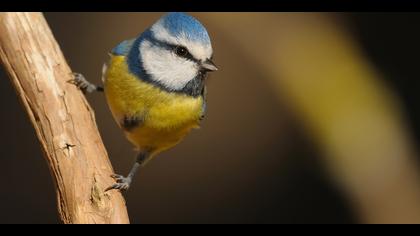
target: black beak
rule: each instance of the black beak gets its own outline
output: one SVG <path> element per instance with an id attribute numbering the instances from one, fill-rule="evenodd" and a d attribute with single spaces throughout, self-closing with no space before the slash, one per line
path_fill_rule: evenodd
<path id="1" fill-rule="evenodd" d="M 218 69 L 214 63 L 209 59 L 207 59 L 207 60 L 201 63 L 201 67 L 204 71 L 208 72 L 217 71 Z"/>

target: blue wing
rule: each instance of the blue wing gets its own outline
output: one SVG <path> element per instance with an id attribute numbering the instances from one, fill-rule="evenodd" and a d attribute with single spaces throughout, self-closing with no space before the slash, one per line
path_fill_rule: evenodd
<path id="1" fill-rule="evenodd" d="M 136 39 L 132 39 L 130 40 L 126 40 L 117 45 L 111 52 L 112 54 L 117 55 L 124 56 L 128 55 L 129 52 L 135 40 Z"/>

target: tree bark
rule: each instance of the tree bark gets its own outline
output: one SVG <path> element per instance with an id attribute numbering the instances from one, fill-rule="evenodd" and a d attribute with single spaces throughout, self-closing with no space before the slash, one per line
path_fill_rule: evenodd
<path id="1" fill-rule="evenodd" d="M 0 13 L 0 58 L 33 125 L 54 180 L 57 194 L 59 216 L 64 223 L 129 223 L 125 202 L 121 194 L 116 191 L 103 192 L 105 188 L 114 183 L 110 175 L 114 172 L 97 128 L 93 111 L 80 91 L 73 85 L 67 82 L 72 79 L 71 71 L 42 13 Z"/>

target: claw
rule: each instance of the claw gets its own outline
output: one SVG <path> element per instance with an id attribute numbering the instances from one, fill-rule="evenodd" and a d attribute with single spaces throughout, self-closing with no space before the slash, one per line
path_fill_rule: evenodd
<path id="1" fill-rule="evenodd" d="M 90 93 L 94 91 L 103 91 L 103 88 L 99 86 L 97 86 L 89 82 L 82 74 L 73 72 L 71 73 L 74 77 L 75 78 L 67 81 L 67 82 L 75 85 L 81 90 L 85 93 L 87 92 Z"/>
<path id="2" fill-rule="evenodd" d="M 115 189 L 116 184 L 113 185 L 105 189 L 104 192 L 106 192 L 110 190 Z"/>
<path id="3" fill-rule="evenodd" d="M 115 189 L 122 191 L 124 191 L 128 190 L 130 186 L 131 180 L 130 178 L 127 178 L 121 175 L 115 174 L 113 174 L 109 177 L 111 177 L 118 183 L 113 184 L 113 185 L 105 189 L 105 192 L 110 190 Z"/>
<path id="4" fill-rule="evenodd" d="M 111 177 L 115 179 L 120 178 L 125 178 L 121 175 L 115 174 L 112 174 Z"/>
<path id="5" fill-rule="evenodd" d="M 106 192 L 110 190 L 114 189 L 122 191 L 127 191 L 129 188 L 129 184 L 125 182 L 123 183 L 118 183 L 114 184 L 111 186 L 105 189 L 105 193 Z"/>

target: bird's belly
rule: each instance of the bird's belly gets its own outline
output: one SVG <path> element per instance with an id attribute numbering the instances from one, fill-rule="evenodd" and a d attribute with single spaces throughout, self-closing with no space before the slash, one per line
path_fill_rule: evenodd
<path id="1" fill-rule="evenodd" d="M 199 119 L 201 112 L 201 107 L 200 103 L 196 104 L 196 102 L 191 103 L 191 101 L 179 101 L 176 103 L 159 103 L 152 106 L 140 109 L 145 111 L 143 121 L 138 126 L 131 130 L 126 131 L 127 138 L 135 145 L 141 149 L 156 153 L 163 151 L 175 145 L 182 140 L 183 137 L 193 128 L 199 127 Z"/>
<path id="2" fill-rule="evenodd" d="M 170 148 L 174 146 L 182 140 L 189 132 L 192 128 L 197 127 L 197 124 L 191 123 L 190 124 L 175 128 L 166 130 L 164 129 L 157 129 L 152 127 L 146 126 L 139 126 L 131 131 L 125 133 L 128 140 L 141 149 L 149 152 L 155 154 Z"/>

